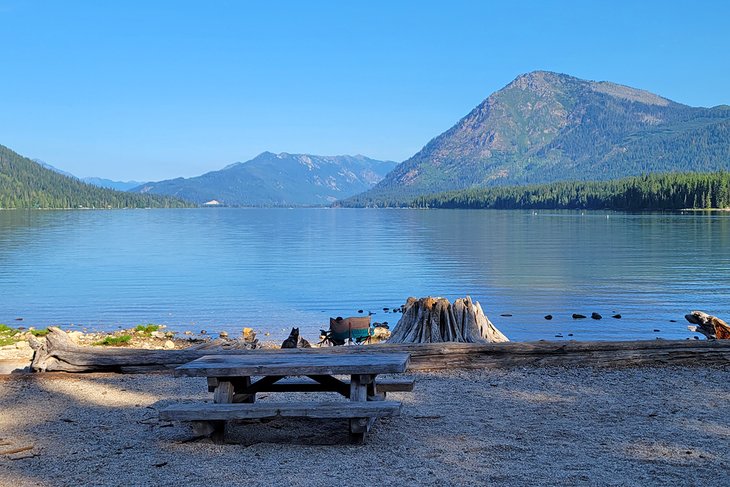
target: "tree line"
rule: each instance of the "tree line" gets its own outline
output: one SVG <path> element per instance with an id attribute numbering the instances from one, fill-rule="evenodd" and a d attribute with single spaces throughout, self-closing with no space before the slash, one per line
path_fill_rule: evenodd
<path id="1" fill-rule="evenodd" d="M 730 172 L 718 171 L 710 173 L 674 173 L 652 174 L 606 181 L 573 181 L 524 186 L 512 186 L 485 188 L 474 188 L 416 197 L 401 206 L 419 208 L 473 208 L 496 209 L 575 209 L 598 210 L 604 209 L 622 211 L 698 209 L 730 208 Z"/>
<path id="2" fill-rule="evenodd" d="M 21 156 L 4 146 L 0 146 L 0 209 L 30 208 L 51 209 L 86 208 L 174 208 L 195 206 L 172 197 L 129 193 L 116 191 L 87 184 L 72 177 L 65 176 L 45 168 L 31 160 Z"/>

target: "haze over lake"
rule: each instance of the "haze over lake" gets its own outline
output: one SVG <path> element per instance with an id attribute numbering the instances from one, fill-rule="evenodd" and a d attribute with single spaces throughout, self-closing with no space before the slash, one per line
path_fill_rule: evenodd
<path id="1" fill-rule="evenodd" d="M 144 323 L 166 324 L 172 330 L 238 333 L 246 325 L 279 341 L 291 326 L 300 326 L 305 337 L 315 341 L 319 328 L 327 328 L 329 316 L 357 316 L 360 309 L 373 312 L 372 321 L 386 321 L 393 327 L 400 316 L 383 310 L 403 304 L 408 296 L 472 297 L 481 302 L 487 316 L 512 340 L 555 339 L 555 335 L 578 340 L 681 338 L 692 337 L 682 316 L 695 308 L 721 317 L 730 314 L 730 213 L 638 214 L 591 212 L 443 210 L 246 209 L 187 209 L 181 210 L 81 211 L 0 211 L 0 323 L 40 327 L 56 325 L 108 330 Z M 603 320 L 572 320 L 573 312 L 590 316 L 593 311 L 602 314 Z"/>

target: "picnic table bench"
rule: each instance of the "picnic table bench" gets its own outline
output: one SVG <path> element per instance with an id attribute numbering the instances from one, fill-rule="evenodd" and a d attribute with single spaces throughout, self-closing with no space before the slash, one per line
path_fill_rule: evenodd
<path id="1" fill-rule="evenodd" d="M 377 380 L 378 374 L 396 374 L 405 372 L 410 357 L 408 353 L 324 354 L 313 351 L 297 350 L 284 352 L 234 355 L 207 355 L 174 369 L 176 376 L 207 377 L 209 391 L 213 392 L 213 403 L 190 403 L 171 405 L 160 412 L 161 420 L 194 421 L 200 433 L 210 433 L 214 441 L 223 442 L 227 421 L 234 420 L 279 417 L 349 418 L 351 440 L 361 443 L 378 417 L 400 415 L 401 402 L 385 400 L 386 392 L 413 390 L 413 381 L 399 379 Z M 256 401 L 259 392 L 336 392 L 350 400 L 319 402 L 308 401 L 296 402 Z M 349 380 L 336 377 L 349 375 Z"/>

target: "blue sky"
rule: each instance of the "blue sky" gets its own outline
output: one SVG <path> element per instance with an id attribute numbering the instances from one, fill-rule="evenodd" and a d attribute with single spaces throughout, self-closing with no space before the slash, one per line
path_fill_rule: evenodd
<path id="1" fill-rule="evenodd" d="M 519 74 L 538 69 L 557 71 L 588 79 L 609 80 L 651 91 L 685 104 L 704 106 L 730 104 L 730 6 L 730 2 L 528 1 L 515 2 L 339 1 L 194 2 L 0 1 L 0 91 L 4 102 L 0 124 L 0 143 L 26 156 L 40 158 L 75 175 L 144 180 L 196 175 L 251 158 L 265 150 L 333 155 L 358 153 L 401 162 Z"/>

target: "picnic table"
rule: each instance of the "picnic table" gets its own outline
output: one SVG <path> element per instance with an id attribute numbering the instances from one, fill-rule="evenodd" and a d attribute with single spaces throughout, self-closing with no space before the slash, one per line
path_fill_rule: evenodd
<path id="1" fill-rule="evenodd" d="M 195 422 L 199 432 L 210 434 L 214 441 L 223 442 L 227 422 L 233 420 L 279 417 L 343 418 L 349 419 L 351 440 L 361 443 L 378 417 L 400 415 L 401 402 L 386 400 L 386 393 L 392 391 L 409 391 L 413 389 L 413 380 L 378 379 L 378 374 L 397 374 L 405 372 L 410 358 L 409 353 L 349 353 L 337 354 L 300 350 L 283 352 L 255 353 L 236 355 L 207 355 L 176 368 L 175 376 L 207 377 L 209 390 L 213 395 L 213 403 L 179 404 L 169 406 L 160 412 L 161 419 Z M 295 402 L 291 401 L 256 401 L 259 392 L 335 392 L 350 400 L 320 402 L 310 401 Z M 337 376 L 350 376 L 348 380 Z"/>

